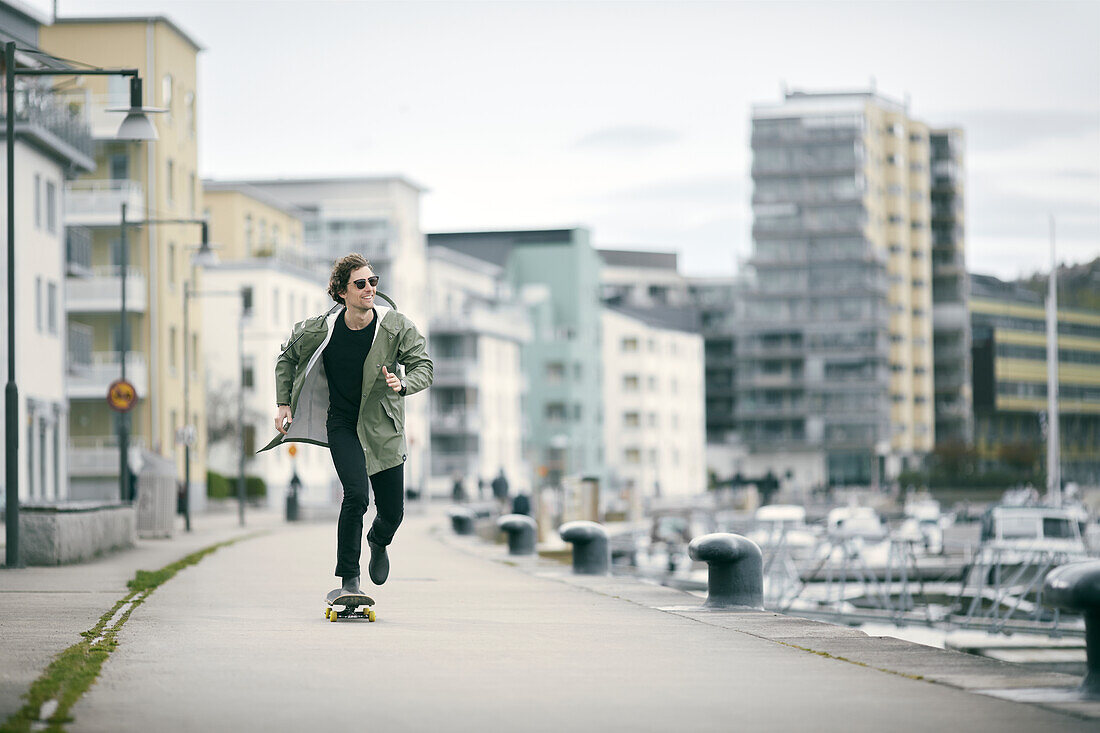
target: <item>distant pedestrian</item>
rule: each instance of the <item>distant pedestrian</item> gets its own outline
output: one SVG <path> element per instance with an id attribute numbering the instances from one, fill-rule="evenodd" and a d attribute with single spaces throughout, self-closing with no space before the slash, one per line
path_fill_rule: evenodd
<path id="1" fill-rule="evenodd" d="M 514 497 L 512 503 L 512 513 L 526 515 L 530 516 L 531 512 L 530 500 L 527 495 L 521 493 Z"/>
<path id="2" fill-rule="evenodd" d="M 379 277 L 361 254 L 349 254 L 334 263 L 327 292 L 337 304 L 327 313 L 296 324 L 275 366 L 277 412 L 274 423 L 279 434 L 263 451 L 287 441 L 301 441 L 328 446 L 344 492 L 338 524 L 336 573 L 343 585 L 329 594 L 359 593 L 363 519 L 369 503 L 368 484 L 373 489 L 378 512 L 366 538 L 370 549 L 369 576 L 379 586 L 389 577 L 388 547 L 403 518 L 404 490 L 404 463 L 407 457 L 403 397 L 427 389 L 433 382 L 434 366 L 426 351 L 426 340 L 407 316 L 375 301 Z M 397 364 L 405 365 L 405 379 L 396 374 Z"/>
<path id="3" fill-rule="evenodd" d="M 453 478 L 452 495 L 452 501 L 455 503 L 464 503 L 466 499 L 466 495 L 463 484 L 463 478 L 460 474 L 456 473 Z"/>
<path id="4" fill-rule="evenodd" d="M 491 483 L 493 497 L 499 501 L 506 501 L 509 494 L 509 485 L 503 467 L 499 469 L 498 474 Z"/>

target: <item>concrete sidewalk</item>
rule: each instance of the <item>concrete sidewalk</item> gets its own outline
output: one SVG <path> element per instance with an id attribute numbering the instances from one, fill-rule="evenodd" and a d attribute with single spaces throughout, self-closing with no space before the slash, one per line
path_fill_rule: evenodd
<path id="1" fill-rule="evenodd" d="M 923 647 L 892 645 L 849 630 L 764 614 L 702 612 L 695 596 L 615 578 L 574 579 L 564 568 L 528 560 L 511 566 L 502 549 L 435 531 L 444 524 L 440 516 L 409 517 L 392 550 L 391 581 L 376 591 L 378 622 L 326 621 L 322 596 L 333 584 L 334 525 L 282 526 L 271 534 L 221 549 L 160 587 L 139 607 L 118 634 L 119 646 L 104 666 L 98 682 L 72 710 L 74 731 L 299 731 L 351 726 L 390 731 L 631 731 L 672 730 L 977 731 L 1096 730 L 1094 721 L 881 671 Z M 808 652 L 809 646 L 768 638 L 814 639 L 840 645 L 848 658 L 862 650 L 879 656 L 869 667 Z"/>
<path id="2" fill-rule="evenodd" d="M 134 548 L 114 553 L 90 562 L 70 565 L 13 569 L 0 568 L 0 724 L 22 706 L 21 697 L 57 654 L 80 640 L 80 634 L 94 626 L 103 614 L 128 593 L 127 583 L 138 570 L 157 570 L 203 548 L 249 533 L 277 528 L 283 524 L 282 514 L 270 511 L 249 509 L 246 514 L 246 528 L 239 527 L 237 512 L 192 516 L 192 532 L 184 532 L 182 518 L 177 518 L 176 534 L 170 539 L 138 540 Z"/>

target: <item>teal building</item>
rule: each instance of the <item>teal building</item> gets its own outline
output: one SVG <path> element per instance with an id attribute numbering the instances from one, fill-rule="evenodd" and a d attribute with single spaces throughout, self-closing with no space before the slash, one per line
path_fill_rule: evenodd
<path id="1" fill-rule="evenodd" d="M 531 312 L 534 338 L 523 347 L 523 369 L 528 388 L 524 402 L 526 457 L 536 474 L 532 479 L 535 486 L 557 485 L 563 476 L 603 477 L 602 410 L 600 344 L 600 257 L 590 242 L 590 232 L 582 227 L 568 229 L 440 233 L 428 234 L 428 247 L 442 246 L 503 266 L 507 279 Z"/>

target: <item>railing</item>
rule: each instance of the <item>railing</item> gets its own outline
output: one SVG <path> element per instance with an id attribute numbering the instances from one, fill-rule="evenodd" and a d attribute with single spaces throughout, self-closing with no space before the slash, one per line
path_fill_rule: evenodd
<path id="1" fill-rule="evenodd" d="M 127 179 L 121 180 L 75 180 L 65 185 L 65 216 L 66 224 L 81 224 L 93 226 L 117 226 L 121 220 L 121 204 L 126 203 L 128 207 L 128 217 L 137 220 L 145 217 L 145 205 L 144 186 L 139 182 Z"/>
<path id="2" fill-rule="evenodd" d="M 76 399 L 106 398 L 109 384 L 122 376 L 117 352 L 92 352 L 91 364 L 80 372 L 69 377 L 68 384 L 68 397 Z M 148 396 L 148 369 L 144 353 L 131 351 L 127 353 L 126 370 L 126 377 L 134 386 L 138 396 L 143 398 Z"/>
<path id="3" fill-rule="evenodd" d="M 70 475 L 84 477 L 117 475 L 119 467 L 118 440 L 116 435 L 109 436 L 85 436 L 71 437 L 69 443 L 68 461 Z M 144 450 L 146 444 L 144 438 L 137 436 L 130 436 L 129 441 L 130 450 Z"/>
<path id="4" fill-rule="evenodd" d="M 15 119 L 17 127 L 22 123 L 31 126 L 40 127 L 89 159 L 94 156 L 94 145 L 91 129 L 79 106 L 74 106 L 61 101 L 56 94 L 47 88 L 32 87 L 16 91 L 15 100 Z M 6 121 L 7 111 L 0 109 L 0 117 Z"/>
<path id="5" fill-rule="evenodd" d="M 116 266 L 94 266 L 91 277 L 71 280 L 67 285 L 66 307 L 69 312 L 109 312 L 118 311 L 121 306 L 120 268 Z M 146 279 L 143 271 L 137 268 L 129 267 L 127 271 L 127 312 L 145 313 L 146 305 Z"/>
<path id="6" fill-rule="evenodd" d="M 66 254 L 67 274 L 77 276 L 88 276 L 92 274 L 91 256 L 92 244 L 92 238 L 91 231 L 85 227 L 75 226 L 67 226 L 66 231 Z"/>
<path id="7" fill-rule="evenodd" d="M 91 368 L 93 361 L 92 351 L 93 345 L 94 329 L 88 325 L 70 321 L 68 325 L 68 366 L 70 374 L 86 373 Z"/>
<path id="8" fill-rule="evenodd" d="M 431 428 L 433 432 L 466 432 L 475 433 L 480 430 L 480 416 L 476 410 L 468 409 L 454 409 L 452 410 L 434 410 L 431 415 Z"/>

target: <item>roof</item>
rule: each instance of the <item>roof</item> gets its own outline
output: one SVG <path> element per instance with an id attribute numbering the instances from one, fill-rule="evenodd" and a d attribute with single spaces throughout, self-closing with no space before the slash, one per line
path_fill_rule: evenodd
<path id="1" fill-rule="evenodd" d="M 571 243 L 578 228 L 515 230 L 501 231 L 497 230 L 429 233 L 426 240 L 430 246 L 443 246 L 503 267 L 507 265 L 512 249 L 517 246 L 528 246 Z"/>
<path id="2" fill-rule="evenodd" d="M 155 23 L 160 22 L 166 24 L 197 51 L 206 50 L 200 44 L 169 17 L 162 15 L 151 15 L 147 16 L 68 16 L 55 18 L 53 25 L 82 24 L 131 23 Z"/>
<path id="3" fill-rule="evenodd" d="M 1032 304 L 1043 304 L 1044 300 L 1042 296 L 1030 290 L 1015 282 L 1005 282 L 993 276 L 970 273 L 970 297 L 983 297 L 1022 302 Z"/>
<path id="4" fill-rule="evenodd" d="M 219 181 L 204 179 L 202 183 L 204 193 L 215 192 L 236 192 L 245 195 L 291 216 L 298 216 L 303 213 L 302 208 L 279 198 L 248 183 Z"/>
<path id="5" fill-rule="evenodd" d="M 402 175 L 394 174 L 392 175 L 353 176 L 296 177 L 240 179 L 220 181 L 225 184 L 261 186 L 333 184 L 362 183 L 376 183 L 399 182 L 421 193 L 431 190 Z"/>
<path id="6" fill-rule="evenodd" d="M 696 333 L 700 333 L 700 319 L 698 309 L 691 307 L 676 307 L 662 306 L 654 308 L 640 308 L 616 304 L 604 303 L 604 307 L 609 310 L 645 323 L 650 326 L 665 329 Z"/>
<path id="7" fill-rule="evenodd" d="M 629 250 L 601 249 L 597 251 L 605 264 L 616 267 L 634 267 L 677 270 L 677 263 L 678 253 L 668 252 Z"/>

